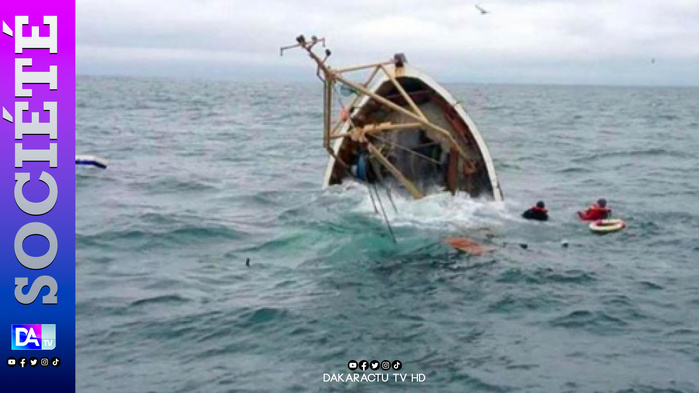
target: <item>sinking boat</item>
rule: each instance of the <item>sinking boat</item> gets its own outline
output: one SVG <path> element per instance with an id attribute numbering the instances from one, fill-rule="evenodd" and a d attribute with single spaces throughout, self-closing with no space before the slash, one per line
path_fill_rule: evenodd
<path id="1" fill-rule="evenodd" d="M 323 145 L 330 156 L 324 180 L 325 187 L 342 183 L 350 178 L 373 184 L 395 185 L 417 199 L 434 192 L 465 192 L 474 197 L 483 197 L 500 202 L 503 198 L 491 157 L 484 140 L 474 123 L 457 100 L 444 88 L 427 75 L 410 65 L 403 54 L 397 54 L 389 61 L 345 68 L 332 68 L 325 63 L 332 52 L 326 49 L 323 59 L 313 49 L 319 42 L 325 47 L 325 40 L 314 37 L 309 41 L 299 35 L 296 44 L 281 48 L 281 53 L 290 48 L 299 47 L 307 51 L 318 67 L 317 74 L 324 84 L 324 104 Z M 351 74 L 362 73 L 365 78 L 361 81 L 353 80 Z M 343 91 L 353 97 L 349 103 L 342 102 Z"/>
<path id="2" fill-rule="evenodd" d="M 103 158 L 97 156 L 91 155 L 76 155 L 75 162 L 76 166 L 91 166 L 103 169 L 106 169 L 108 165 L 108 161 Z"/>

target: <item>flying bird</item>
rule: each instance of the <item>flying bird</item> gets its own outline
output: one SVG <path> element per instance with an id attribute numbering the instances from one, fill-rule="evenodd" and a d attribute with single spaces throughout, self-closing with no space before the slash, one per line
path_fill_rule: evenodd
<path id="1" fill-rule="evenodd" d="M 486 10 L 479 6 L 480 5 L 475 4 L 475 8 L 479 10 L 483 16 L 484 15 L 485 15 L 489 13 L 490 12 Z"/>

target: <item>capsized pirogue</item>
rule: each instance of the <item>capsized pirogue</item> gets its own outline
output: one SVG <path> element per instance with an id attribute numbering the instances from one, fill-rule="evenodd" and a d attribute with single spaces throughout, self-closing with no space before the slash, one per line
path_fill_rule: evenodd
<path id="1" fill-rule="evenodd" d="M 280 53 L 287 49 L 298 47 L 304 49 L 317 64 L 317 75 L 324 84 L 323 146 L 330 156 L 323 186 L 340 184 L 349 177 L 370 183 L 396 184 L 417 200 L 430 193 L 447 191 L 453 194 L 460 190 L 474 197 L 484 197 L 500 202 L 503 198 L 489 151 L 475 124 L 448 91 L 427 75 L 409 65 L 404 54 L 397 54 L 390 60 L 378 63 L 335 69 L 325 63 L 332 52 L 326 48 L 323 59 L 313 51 L 318 42 L 325 46 L 325 40 L 313 37 L 309 40 L 299 35 L 296 44 L 281 48 Z M 342 102 L 342 91 L 354 96 L 350 103 Z M 351 74 L 364 73 L 364 81 L 352 81 Z"/>

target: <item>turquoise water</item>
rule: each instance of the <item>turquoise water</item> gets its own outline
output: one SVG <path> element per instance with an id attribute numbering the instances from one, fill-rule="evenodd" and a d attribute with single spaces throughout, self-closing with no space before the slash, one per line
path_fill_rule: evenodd
<path id="1" fill-rule="evenodd" d="M 419 201 L 396 197 L 397 213 L 383 200 L 399 243 L 394 245 L 364 186 L 349 185 L 323 191 L 320 187 L 327 159 L 321 145 L 321 90 L 319 84 L 222 83 L 173 80 L 79 77 L 77 88 L 77 152 L 109 158 L 111 166 L 105 171 L 82 167 L 77 170 L 77 384 L 81 392 L 314 392 L 415 391 L 446 392 L 699 392 L 699 160 L 699 89 L 614 87 L 447 85 L 479 126 L 493 156 L 506 200 L 503 204 L 437 194 Z M 348 360 L 402 360 L 402 373 L 424 373 L 424 383 L 323 383 L 323 373 L 347 373 Z M 605 236 L 592 235 L 574 213 L 601 196 L 630 226 L 622 232 Z M 471 258 L 453 253 L 439 243 L 443 237 L 465 235 L 495 247 L 493 254 Z M 519 213 L 539 199 L 545 199 L 553 219 L 547 223 L 524 222 Z M 488 241 L 483 227 L 497 235 Z"/>

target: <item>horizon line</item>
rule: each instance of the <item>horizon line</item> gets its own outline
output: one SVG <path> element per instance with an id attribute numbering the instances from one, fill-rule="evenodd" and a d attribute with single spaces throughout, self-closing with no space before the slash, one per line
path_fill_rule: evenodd
<path id="1" fill-rule="evenodd" d="M 124 74 L 100 73 L 76 73 L 76 78 L 94 77 L 115 78 L 146 79 L 179 80 L 183 81 L 220 82 L 257 83 L 300 84 L 309 84 L 318 82 L 312 78 L 291 78 L 287 80 L 277 79 L 268 79 L 256 77 L 241 78 L 220 76 L 205 77 L 201 76 L 170 75 Z M 444 80 L 437 83 L 448 85 L 456 85 L 460 84 L 469 85 L 489 85 L 512 86 L 537 86 L 560 87 L 614 87 L 621 88 L 625 87 L 644 88 L 699 88 L 699 84 L 623 84 L 564 82 L 532 82 L 524 81 L 520 82 L 504 81 L 484 81 Z"/>

